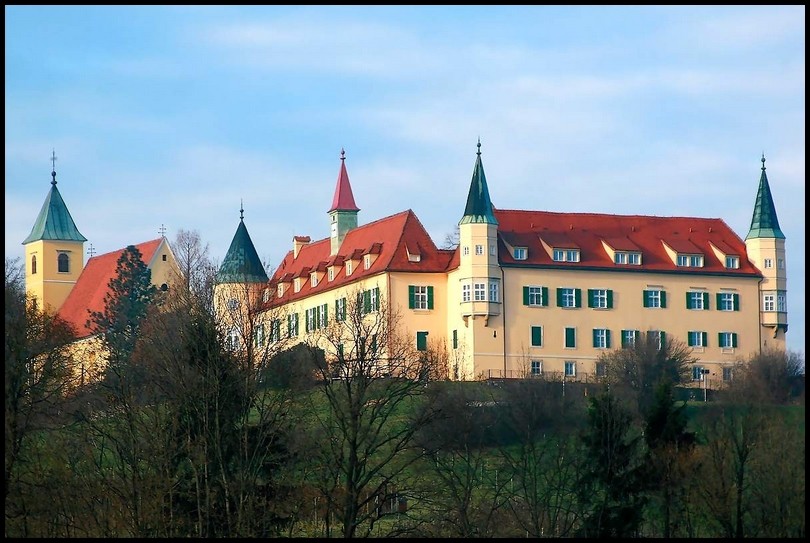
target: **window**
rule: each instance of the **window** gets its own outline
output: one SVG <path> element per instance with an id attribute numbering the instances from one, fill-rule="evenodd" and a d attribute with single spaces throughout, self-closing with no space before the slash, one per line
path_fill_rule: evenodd
<path id="1" fill-rule="evenodd" d="M 474 283 L 474 301 L 486 301 L 486 283 Z"/>
<path id="2" fill-rule="evenodd" d="M 316 308 L 310 308 L 305 311 L 305 331 L 308 332 L 314 331 L 316 328 L 316 320 L 315 322 Z"/>
<path id="3" fill-rule="evenodd" d="M 542 326 L 531 326 L 531 347 L 542 347 Z"/>
<path id="4" fill-rule="evenodd" d="M 666 308 L 666 292 L 662 290 L 643 290 L 643 307 L 648 308 Z"/>
<path id="5" fill-rule="evenodd" d="M 532 360 L 531 363 L 530 367 L 530 371 L 532 376 L 538 376 L 542 374 L 542 361 L 540 360 Z"/>
<path id="6" fill-rule="evenodd" d="M 463 284 L 462 287 L 462 302 L 470 302 L 471 300 L 471 285 L 469 284 Z"/>
<path id="7" fill-rule="evenodd" d="M 784 259 L 779 258 L 781 259 L 777 259 L 777 265 L 778 269 L 785 269 L 785 266 Z"/>
<path id="8" fill-rule="evenodd" d="M 693 366 L 692 369 L 692 380 L 695 381 L 703 381 L 704 379 L 703 367 L 699 366 Z"/>
<path id="9" fill-rule="evenodd" d="M 236 310 L 239 306 L 239 302 L 238 300 L 234 298 L 230 298 L 227 302 L 226 304 L 226 308 L 231 311 L 232 311 Z"/>
<path id="10" fill-rule="evenodd" d="M 604 362 L 596 362 L 595 367 L 595 372 L 597 377 L 603 377 L 607 376 L 607 364 Z"/>
<path id="11" fill-rule="evenodd" d="M 523 305 L 540 307 L 548 305 L 548 287 L 532 286 L 523 286 Z"/>
<path id="12" fill-rule="evenodd" d="M 567 250 L 566 253 L 566 261 L 573 262 L 579 262 L 579 251 L 577 250 Z"/>
<path id="13" fill-rule="evenodd" d="M 728 382 L 732 380 L 733 376 L 733 369 L 730 367 L 725 367 L 723 368 L 722 369 L 722 378 L 724 382 Z"/>
<path id="14" fill-rule="evenodd" d="M 631 252 L 633 253 L 628 253 L 628 264 L 635 265 L 640 265 L 641 263 L 641 253 L 635 252 Z"/>
<path id="15" fill-rule="evenodd" d="M 515 247 L 513 252 L 513 256 L 515 260 L 526 260 L 527 258 L 527 248 L 525 247 Z"/>
<path id="16" fill-rule="evenodd" d="M 327 304 L 323 304 L 317 307 L 318 313 L 316 321 L 316 326 L 319 328 L 325 328 L 328 324 L 328 317 Z"/>
<path id="17" fill-rule="evenodd" d="M 576 329 L 573 327 L 565 327 L 565 333 L 564 344 L 566 348 L 576 348 Z"/>
<path id="18" fill-rule="evenodd" d="M 725 261 L 725 267 L 728 269 L 738 269 L 739 267 L 739 257 L 735 256 L 726 256 Z"/>
<path id="19" fill-rule="evenodd" d="M 297 337 L 299 333 L 299 329 L 298 322 L 299 321 L 297 313 L 293 313 L 288 315 L 288 337 L 290 338 Z"/>
<path id="20" fill-rule="evenodd" d="M 335 319 L 338 321 L 346 321 L 346 297 L 335 300 Z"/>
<path id="21" fill-rule="evenodd" d="M 36 255 L 32 256 L 31 263 L 32 275 L 37 273 L 37 266 Z"/>
<path id="22" fill-rule="evenodd" d="M 687 255 L 678 255 L 677 258 L 676 265 L 679 266 L 683 267 L 688 266 L 688 264 L 689 260 Z"/>
<path id="23" fill-rule="evenodd" d="M 69 256 L 65 253 L 59 253 L 58 258 L 58 272 L 63 273 L 69 273 Z"/>
<path id="24" fill-rule="evenodd" d="M 334 267 L 329 267 L 328 270 L 328 281 L 333 281 L 334 279 Z"/>
<path id="25" fill-rule="evenodd" d="M 580 262 L 580 251 L 577 249 L 554 249 L 552 255 L 553 261 L 566 262 Z"/>
<path id="26" fill-rule="evenodd" d="M 729 349 L 737 347 L 737 334 L 732 332 L 720 332 L 718 335 L 718 342 L 720 347 L 724 349 Z"/>
<path id="27" fill-rule="evenodd" d="M 371 255 L 364 255 L 364 267 L 366 270 L 370 268 L 371 264 Z"/>
<path id="28" fill-rule="evenodd" d="M 739 311 L 739 294 L 731 293 L 718 293 L 716 297 L 717 309 L 723 311 Z"/>
<path id="29" fill-rule="evenodd" d="M 639 330 L 621 330 L 621 344 L 622 348 L 630 348 L 634 347 L 639 336 Z"/>
<path id="30" fill-rule="evenodd" d="M 363 291 L 358 293 L 358 306 L 361 308 L 362 314 L 365 314 L 379 310 L 379 287 L 372 288 L 374 289 Z"/>
<path id="31" fill-rule="evenodd" d="M 353 265 L 351 260 L 349 260 L 345 262 L 346 275 L 349 276 L 352 274 L 353 269 Z"/>
<path id="32" fill-rule="evenodd" d="M 265 303 L 267 303 L 269 299 L 270 294 L 268 288 L 263 289 L 262 300 Z"/>
<path id="33" fill-rule="evenodd" d="M 777 293 L 777 312 L 785 312 L 787 311 L 786 306 L 786 298 L 785 294 L 779 293 Z"/>
<path id="34" fill-rule="evenodd" d="M 489 283 L 489 301 L 493 303 L 499 303 L 499 283 L 494 281 Z"/>
<path id="35" fill-rule="evenodd" d="M 483 246 L 484 245 L 478 244 L 476 245 L 475 246 L 475 254 L 478 255 L 484 255 Z"/>
<path id="36" fill-rule="evenodd" d="M 767 258 L 765 259 L 764 260 L 764 267 L 767 268 L 772 268 L 773 266 L 773 264 L 772 259 L 768 258 Z"/>
<path id="37" fill-rule="evenodd" d="M 259 324 L 256 328 L 254 332 L 254 345 L 259 348 L 264 346 L 265 339 L 264 328 L 264 324 Z"/>
<path id="38" fill-rule="evenodd" d="M 703 267 L 703 255 L 690 255 L 678 254 L 676 261 L 676 265 L 682 267 Z"/>
<path id="39" fill-rule="evenodd" d="M 273 319 L 271 323 L 270 336 L 270 342 L 278 342 L 281 338 L 281 321 L 278 319 Z"/>
<path id="40" fill-rule="evenodd" d="M 581 290 L 573 288 L 557 288 L 557 307 L 576 308 L 581 307 Z"/>
<path id="41" fill-rule="evenodd" d="M 301 288 L 301 278 L 295 278 L 294 283 L 294 292 L 299 292 Z"/>
<path id="42" fill-rule="evenodd" d="M 606 329 L 593 329 L 593 347 L 601 349 L 608 349 L 611 347 L 610 334 L 610 330 Z"/>
<path id="43" fill-rule="evenodd" d="M 564 368 L 564 372 L 566 377 L 572 377 L 576 376 L 576 361 L 565 361 Z"/>
<path id="44" fill-rule="evenodd" d="M 614 256 L 614 263 L 617 264 L 626 264 L 627 262 L 627 256 L 628 256 L 626 252 L 616 252 Z"/>
<path id="45" fill-rule="evenodd" d="M 554 249 L 553 252 L 553 260 L 556 261 L 564 261 L 565 253 L 563 250 L 559 249 Z"/>
<path id="46" fill-rule="evenodd" d="M 613 308 L 613 291 L 609 289 L 588 289 L 588 307 L 593 308 Z"/>
<path id="47" fill-rule="evenodd" d="M 658 330 L 652 330 L 647 333 L 648 335 L 648 339 L 654 342 L 659 350 L 663 349 L 666 343 L 665 336 L 665 332 Z"/>
<path id="48" fill-rule="evenodd" d="M 775 311 L 775 294 L 764 294 L 763 299 L 763 311 Z"/>
<path id="49" fill-rule="evenodd" d="M 284 286 L 283 284 L 279 284 L 277 287 L 277 295 L 278 297 L 282 297 L 284 292 Z"/>
<path id="50" fill-rule="evenodd" d="M 433 286 L 419 286 L 409 285 L 409 308 L 412 309 L 422 310 L 433 309 Z"/>
<path id="51" fill-rule="evenodd" d="M 463 246 L 462 252 L 463 254 L 463 256 L 468 256 L 470 252 L 468 246 Z"/>
<path id="52" fill-rule="evenodd" d="M 239 334 L 237 328 L 233 327 L 228 333 L 226 337 L 226 349 L 233 351 L 239 348 L 240 343 L 239 338 Z"/>
<path id="53" fill-rule="evenodd" d="M 168 255 L 164 254 L 162 256 L 162 261 L 166 262 L 167 260 L 167 256 Z"/>
<path id="54" fill-rule="evenodd" d="M 428 331 L 420 331 L 416 333 L 416 345 L 418 351 L 427 351 L 427 341 Z"/>
<path id="55" fill-rule="evenodd" d="M 701 291 L 691 291 L 686 293 L 686 309 L 705 310 L 709 309 L 709 293 Z"/>
<path id="56" fill-rule="evenodd" d="M 688 346 L 693 347 L 707 347 L 707 332 L 701 331 L 688 331 Z"/>
<path id="57" fill-rule="evenodd" d="M 496 254 L 496 247 L 494 244 L 490 244 L 489 247 L 489 253 L 491 256 L 495 256 Z"/>
<path id="58" fill-rule="evenodd" d="M 317 273 L 312 273 L 311 276 L 311 285 L 312 287 L 316 287 L 318 283 Z"/>

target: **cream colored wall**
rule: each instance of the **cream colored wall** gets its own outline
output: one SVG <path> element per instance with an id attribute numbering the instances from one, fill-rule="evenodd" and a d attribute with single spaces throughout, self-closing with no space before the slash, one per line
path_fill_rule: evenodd
<path id="1" fill-rule="evenodd" d="M 446 331 L 448 315 L 447 292 L 447 274 L 441 273 L 416 273 L 392 272 L 387 275 L 389 298 L 391 308 L 397 311 L 399 318 L 399 329 L 415 348 L 417 331 L 428 331 L 428 346 L 438 348 L 444 340 L 451 340 Z M 434 294 L 434 306 L 433 310 L 409 309 L 409 285 L 420 286 L 432 286 Z"/>
<path id="2" fill-rule="evenodd" d="M 776 294 L 778 290 L 786 293 L 787 285 L 785 250 L 785 240 L 773 238 L 753 238 L 745 241 L 749 261 L 760 270 L 764 277 L 760 287 L 760 305 L 762 328 L 762 348 L 769 348 L 773 347 L 784 350 L 786 346 L 785 329 L 788 324 L 788 312 L 763 312 L 764 306 L 763 294 L 768 293 Z M 772 268 L 766 268 L 763 261 L 767 258 L 772 259 Z M 784 267 L 779 268 L 778 263 L 781 258 Z"/>
<path id="3" fill-rule="evenodd" d="M 162 284 L 166 284 L 170 286 L 176 281 L 180 273 L 177 262 L 165 237 L 153 255 L 152 261 L 148 263 L 151 273 L 151 281 L 156 287 L 160 288 Z M 164 255 L 166 258 L 165 262 L 163 259 Z"/>
<path id="4" fill-rule="evenodd" d="M 708 335 L 708 346 L 699 353 L 697 348 L 694 353 L 706 367 L 722 376 L 720 368 L 759 350 L 760 341 L 758 279 L 754 278 L 704 276 L 689 274 L 667 274 L 562 270 L 529 270 L 505 268 L 507 347 L 509 369 L 520 368 L 526 359 L 543 360 L 543 372 L 562 372 L 566 361 L 576 361 L 578 378 L 585 373 L 593 374 L 597 357 L 606 350 L 593 348 L 592 330 L 597 327 L 611 329 L 611 349 L 621 348 L 621 330 L 663 330 L 668 340 L 675 338 L 686 344 L 688 331 L 705 331 Z M 544 286 L 549 288 L 549 305 L 545 307 L 528 307 L 523 305 L 523 286 Z M 580 288 L 582 293 L 582 307 L 574 309 L 556 307 L 556 288 Z M 587 307 L 588 289 L 613 289 L 613 309 L 596 309 Z M 740 311 L 720 311 L 716 309 L 716 295 L 720 290 L 740 294 Z M 709 291 L 709 310 L 686 310 L 686 291 L 703 290 Z M 643 290 L 662 289 L 667 293 L 667 308 L 643 308 Z M 718 335 L 720 331 L 738 333 L 738 348 L 725 350 L 718 347 Z M 576 349 L 564 348 L 564 327 L 576 327 Z M 543 327 L 543 346 L 531 347 L 530 329 L 532 325 Z"/>
<path id="5" fill-rule="evenodd" d="M 39 305 L 50 312 L 56 312 L 64 302 L 77 280 L 83 268 L 84 258 L 83 243 L 74 241 L 41 240 L 25 244 L 25 271 L 26 291 L 32 296 L 36 298 Z M 58 273 L 58 254 L 63 251 L 68 252 L 69 256 L 69 273 Z M 31 260 L 35 254 L 37 259 L 37 274 L 32 274 Z"/>

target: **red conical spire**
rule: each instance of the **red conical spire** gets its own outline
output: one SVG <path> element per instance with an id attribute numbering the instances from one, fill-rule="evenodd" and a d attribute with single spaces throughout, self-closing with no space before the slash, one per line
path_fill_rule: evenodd
<path id="1" fill-rule="evenodd" d="M 341 148 L 341 166 L 331 207 L 328 212 L 337 211 L 359 211 L 359 208 L 356 206 L 349 180 L 348 174 L 345 165 L 345 151 Z"/>

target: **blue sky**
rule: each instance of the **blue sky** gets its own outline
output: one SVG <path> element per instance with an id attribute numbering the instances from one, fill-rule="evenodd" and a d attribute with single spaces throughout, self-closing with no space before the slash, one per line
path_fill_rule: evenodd
<path id="1" fill-rule="evenodd" d="M 463 211 L 479 136 L 492 201 L 499 208 L 721 218 L 743 239 L 750 225 L 763 152 L 781 227 L 787 237 L 789 349 L 805 352 L 805 6 L 759 6 L 520 6 L 498 7 L 407 6 L 349 7 L 312 6 L 5 6 L 5 256 L 18 256 L 50 186 L 51 152 L 55 148 L 58 186 L 79 228 L 99 254 L 158 237 L 162 223 L 170 240 L 179 229 L 198 230 L 216 260 L 222 260 L 238 224 L 240 199 L 244 200 L 245 222 L 261 258 L 278 264 L 296 236 L 328 237 L 328 216 L 343 146 L 361 224 L 407 209 L 414 211 L 438 245 L 453 231 Z"/>

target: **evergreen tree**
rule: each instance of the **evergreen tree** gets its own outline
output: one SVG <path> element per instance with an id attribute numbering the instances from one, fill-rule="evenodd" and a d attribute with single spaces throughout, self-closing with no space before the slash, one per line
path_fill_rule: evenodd
<path id="1" fill-rule="evenodd" d="M 157 293 L 157 288 L 151 283 L 151 272 L 143 261 L 140 251 L 135 246 L 131 245 L 125 248 L 117 262 L 117 274 L 108 282 L 109 289 L 104 299 L 104 310 L 100 312 L 90 311 L 88 326 L 96 332 L 103 334 L 103 340 L 108 351 L 110 365 L 116 368 L 129 359 L 134 350 L 141 323 Z"/>

